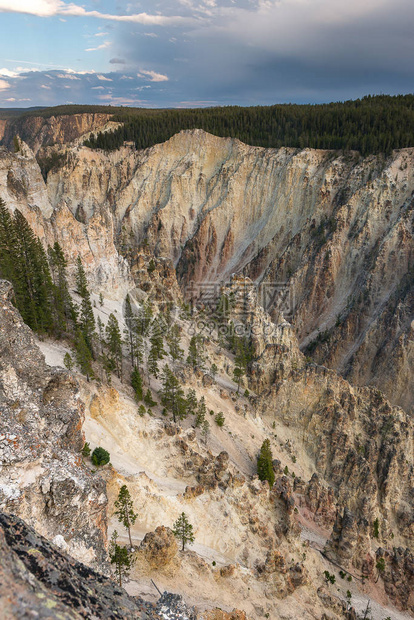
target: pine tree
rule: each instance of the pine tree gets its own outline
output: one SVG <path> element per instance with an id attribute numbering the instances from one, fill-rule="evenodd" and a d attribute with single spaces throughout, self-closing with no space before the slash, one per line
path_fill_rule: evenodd
<path id="1" fill-rule="evenodd" d="M 70 295 L 67 277 L 67 262 L 62 249 L 59 243 L 55 242 L 54 246 L 48 248 L 48 253 L 54 287 L 54 307 L 57 314 L 57 318 L 63 329 L 67 329 L 67 319 L 75 320 L 74 309 L 73 303 Z"/>
<path id="2" fill-rule="evenodd" d="M 257 470 L 259 479 L 263 481 L 266 480 L 269 482 L 269 486 L 272 487 L 275 480 L 275 476 L 272 463 L 273 459 L 270 444 L 270 440 L 266 439 L 263 443 L 260 450 L 257 460 Z"/>
<path id="3" fill-rule="evenodd" d="M 78 255 L 76 263 L 77 267 L 76 280 L 77 291 L 82 299 L 80 309 L 79 322 L 79 326 L 83 334 L 86 343 L 93 357 L 93 340 L 95 333 L 96 325 L 85 272 L 83 266 L 80 256 Z"/>
<path id="4" fill-rule="evenodd" d="M 186 407 L 187 415 L 195 415 L 197 410 L 198 402 L 195 390 L 191 388 L 188 392 L 187 394 L 186 401 Z"/>
<path id="5" fill-rule="evenodd" d="M 18 267 L 18 262 L 19 258 L 17 254 L 17 240 L 15 232 L 13 219 L 3 200 L 0 197 L 0 276 L 5 279 L 13 283 L 16 292 L 16 285 L 17 275 L 16 271 Z"/>
<path id="6" fill-rule="evenodd" d="M 235 366 L 233 371 L 233 375 L 234 379 L 237 384 L 237 394 L 239 394 L 241 381 L 242 377 L 246 374 L 246 359 L 242 343 L 239 339 L 237 342 L 237 351 L 235 359 Z"/>
<path id="7" fill-rule="evenodd" d="M 82 298 L 81 304 L 78 323 L 79 327 L 82 332 L 85 341 L 93 358 L 93 338 L 94 340 L 96 326 L 95 325 L 95 320 L 92 306 L 89 294 L 87 291 L 85 298 Z"/>
<path id="8" fill-rule="evenodd" d="M 122 582 L 123 578 L 128 577 L 133 564 L 133 558 L 129 555 L 126 547 L 118 545 L 117 541 L 118 539 L 118 534 L 116 530 L 112 534 L 109 547 L 109 556 L 111 564 L 115 564 L 115 572 L 120 587 L 122 587 Z"/>
<path id="9" fill-rule="evenodd" d="M 153 313 L 151 305 L 149 301 L 142 304 L 138 311 L 136 319 L 137 333 L 143 336 L 147 336 L 150 328 L 152 319 Z"/>
<path id="10" fill-rule="evenodd" d="M 147 389 L 147 391 L 144 397 L 144 402 L 148 407 L 152 407 L 156 405 L 157 404 L 156 401 L 153 400 L 151 390 L 149 389 Z"/>
<path id="11" fill-rule="evenodd" d="M 134 508 L 130 493 L 126 485 L 123 485 L 120 489 L 117 500 L 115 502 L 115 507 L 116 509 L 114 513 L 117 517 L 119 522 L 123 524 L 126 529 L 127 529 L 131 548 L 133 547 L 130 528 L 135 522 L 137 518 L 138 514 L 134 512 Z"/>
<path id="12" fill-rule="evenodd" d="M 17 296 L 21 296 L 22 306 L 22 314 L 26 323 L 36 331 L 52 333 L 54 326 L 52 312 L 52 280 L 46 255 L 40 241 L 34 234 L 30 226 L 20 211 L 16 210 L 14 216 L 14 229 L 17 241 L 16 263 L 18 267 L 17 280 Z"/>
<path id="13" fill-rule="evenodd" d="M 71 356 L 68 352 L 66 352 L 64 358 L 64 364 L 66 368 L 70 371 L 73 369 L 73 360 Z"/>
<path id="14" fill-rule="evenodd" d="M 122 340 L 118 320 L 112 312 L 109 316 L 108 322 L 105 329 L 106 339 L 106 344 L 109 354 L 119 378 L 122 380 L 123 365 L 122 362 Z"/>
<path id="15" fill-rule="evenodd" d="M 151 348 L 148 358 L 148 362 L 147 367 L 148 373 L 152 375 L 157 378 L 159 373 L 158 363 L 158 359 L 156 350 L 153 348 Z"/>
<path id="16" fill-rule="evenodd" d="M 76 273 L 76 289 L 78 294 L 83 298 L 89 294 L 88 289 L 87 280 L 85 272 L 80 255 L 77 256 L 76 265 L 77 270 Z"/>
<path id="17" fill-rule="evenodd" d="M 169 349 L 170 354 L 173 360 L 176 361 L 182 360 L 184 355 L 184 351 L 180 346 L 180 330 L 179 326 L 175 324 L 171 327 L 169 332 L 167 336 L 167 342 Z"/>
<path id="18" fill-rule="evenodd" d="M 98 337 L 100 353 L 102 354 L 103 348 L 105 344 L 104 326 L 102 321 L 99 315 L 97 319 Z"/>
<path id="19" fill-rule="evenodd" d="M 208 421 L 209 420 L 204 419 L 201 425 L 201 434 L 203 437 L 205 444 L 207 444 L 207 440 L 210 432 L 210 425 Z"/>
<path id="20" fill-rule="evenodd" d="M 131 359 L 131 363 L 134 368 L 135 364 L 135 353 L 134 332 L 136 329 L 135 321 L 135 317 L 133 313 L 131 304 L 129 294 L 126 296 L 125 303 L 124 315 L 125 319 L 126 327 L 124 331 L 125 340 L 125 344 L 127 345 Z"/>
<path id="21" fill-rule="evenodd" d="M 150 339 L 151 346 L 151 350 L 158 361 L 163 359 L 166 354 L 163 344 L 163 335 L 166 331 L 166 327 L 163 323 L 159 317 L 153 321 L 151 328 L 152 331 Z"/>
<path id="22" fill-rule="evenodd" d="M 82 373 L 86 375 L 88 383 L 90 381 L 90 377 L 93 376 L 92 361 L 92 356 L 90 350 L 85 341 L 82 331 L 78 330 L 75 339 L 76 361 L 81 370 Z"/>
<path id="23" fill-rule="evenodd" d="M 197 427 L 202 426 L 206 418 L 207 410 L 206 404 L 204 395 L 202 396 L 198 404 L 196 412 L 195 425 Z"/>
<path id="24" fill-rule="evenodd" d="M 190 340 L 187 362 L 194 370 L 198 367 L 203 368 L 204 362 L 204 357 L 202 353 L 201 344 L 201 339 L 199 335 L 193 335 Z"/>
<path id="25" fill-rule="evenodd" d="M 134 366 L 134 368 L 131 377 L 131 384 L 133 388 L 135 393 L 135 397 L 137 401 L 141 401 L 143 398 L 143 384 L 141 375 L 137 366 Z"/>
<path id="26" fill-rule="evenodd" d="M 176 423 L 177 419 L 183 419 L 186 414 L 186 401 L 184 396 L 184 392 L 178 380 L 167 364 L 162 371 L 162 388 L 160 392 L 162 405 L 172 412 L 174 422 Z"/>
<path id="27" fill-rule="evenodd" d="M 175 522 L 173 526 L 173 532 L 175 536 L 179 539 L 182 544 L 182 551 L 184 551 L 186 543 L 194 543 L 193 526 L 189 522 L 186 515 L 183 511 L 179 518 Z"/>

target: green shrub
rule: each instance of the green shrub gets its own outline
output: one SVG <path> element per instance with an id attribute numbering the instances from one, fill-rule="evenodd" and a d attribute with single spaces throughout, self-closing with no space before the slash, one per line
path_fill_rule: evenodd
<path id="1" fill-rule="evenodd" d="M 101 447 L 96 447 L 93 452 L 91 459 L 93 464 L 96 466 L 102 466 L 107 464 L 110 460 L 110 455 L 108 451 Z"/>
<path id="2" fill-rule="evenodd" d="M 214 418 L 216 423 L 219 427 L 223 427 L 225 422 L 225 418 L 223 414 L 223 412 L 220 412 L 216 414 L 215 418 Z"/>

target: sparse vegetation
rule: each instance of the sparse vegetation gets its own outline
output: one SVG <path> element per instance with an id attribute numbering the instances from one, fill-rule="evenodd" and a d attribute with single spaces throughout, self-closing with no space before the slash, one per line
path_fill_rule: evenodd
<path id="1" fill-rule="evenodd" d="M 101 447 L 98 447 L 93 450 L 91 458 L 92 462 L 95 466 L 103 466 L 109 463 L 110 461 L 110 455 L 108 451 Z"/>
<path id="2" fill-rule="evenodd" d="M 182 545 L 182 552 L 185 548 L 185 545 L 194 542 L 193 527 L 189 522 L 186 513 L 182 512 L 179 518 L 175 522 L 173 526 L 173 532 Z"/>
<path id="3" fill-rule="evenodd" d="M 261 481 L 267 480 L 271 488 L 274 484 L 275 478 L 275 474 L 273 468 L 273 459 L 270 444 L 270 440 L 266 439 L 263 443 L 260 450 L 257 460 L 257 470 L 259 478 Z"/>

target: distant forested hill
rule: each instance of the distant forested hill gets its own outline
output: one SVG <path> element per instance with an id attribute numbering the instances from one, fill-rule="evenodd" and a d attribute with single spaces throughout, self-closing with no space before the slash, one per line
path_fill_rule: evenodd
<path id="1" fill-rule="evenodd" d="M 276 105 L 268 107 L 223 107 L 203 109 L 171 110 L 125 109 L 115 115 L 113 120 L 124 121 L 124 126 L 110 134 L 99 134 L 86 144 L 93 148 L 116 149 L 126 140 L 135 142 L 137 148 L 141 149 L 166 140 L 182 129 L 199 128 L 219 136 L 237 138 L 250 145 L 278 148 L 282 146 L 306 148 L 357 150 L 364 155 L 383 152 L 389 154 L 393 149 L 414 146 L 414 95 L 392 97 L 388 96 L 366 97 L 360 100 L 318 105 Z"/>
<path id="2" fill-rule="evenodd" d="M 27 112 L 25 114 L 45 117 L 86 112 L 97 112 L 114 113 L 113 120 L 124 122 L 123 126 L 112 132 L 95 134 L 85 143 L 87 147 L 109 150 L 117 149 L 126 141 L 133 141 L 139 150 L 163 142 L 181 130 L 198 128 L 219 136 L 237 138 L 250 145 L 278 148 L 282 147 L 357 150 L 364 155 L 380 153 L 389 154 L 393 149 L 414 146 L 414 95 L 386 96 L 366 96 L 359 100 L 328 104 L 310 105 L 283 104 L 265 107 L 240 107 L 236 106 L 194 109 L 165 109 L 119 108 L 105 106 L 64 106 Z"/>

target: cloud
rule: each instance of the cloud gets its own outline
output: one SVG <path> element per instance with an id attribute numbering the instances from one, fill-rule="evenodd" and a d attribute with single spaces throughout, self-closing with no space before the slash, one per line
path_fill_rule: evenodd
<path id="1" fill-rule="evenodd" d="M 111 64 L 118 64 L 122 65 L 126 64 L 126 60 L 121 58 L 113 58 L 109 60 L 110 65 Z"/>
<path id="2" fill-rule="evenodd" d="M 15 71 L 12 71 L 8 69 L 4 68 L 0 69 L 0 76 L 8 77 L 10 78 L 14 78 L 19 76 L 19 73 Z"/>
<path id="3" fill-rule="evenodd" d="M 88 48 L 84 50 L 87 52 L 96 51 L 100 50 L 105 49 L 111 46 L 111 42 L 109 41 L 107 41 L 102 44 L 96 47 Z"/>
<path id="4" fill-rule="evenodd" d="M 6 81 L 2 79 L 0 79 L 0 91 L 5 90 L 9 88 L 10 88 L 10 84 Z"/>
<path id="5" fill-rule="evenodd" d="M 18 0 L 0 0 L 0 12 L 5 12 L 22 13 L 34 15 L 41 17 L 49 17 L 61 15 L 67 16 L 90 17 L 120 22 L 130 22 L 140 24 L 162 26 L 176 25 L 190 23 L 193 21 L 180 16 L 151 15 L 145 12 L 136 14 L 130 14 L 118 15 L 100 12 L 95 10 L 89 11 L 83 7 L 73 3 L 67 3 L 62 0 Z"/>
<path id="6" fill-rule="evenodd" d="M 80 80 L 80 78 L 75 75 L 71 73 L 70 74 L 66 73 L 67 74 L 58 74 L 55 76 L 56 78 L 74 80 Z"/>
<path id="7" fill-rule="evenodd" d="M 101 81 L 106 81 L 110 82 L 114 81 L 112 79 L 105 76 L 101 74 L 97 74 L 99 75 L 96 75 L 97 79 Z"/>
<path id="8" fill-rule="evenodd" d="M 160 73 L 154 72 L 156 71 L 141 70 L 137 75 L 137 76 L 142 78 L 147 79 L 152 82 L 162 82 L 169 81 L 169 80 L 168 76 Z"/>

